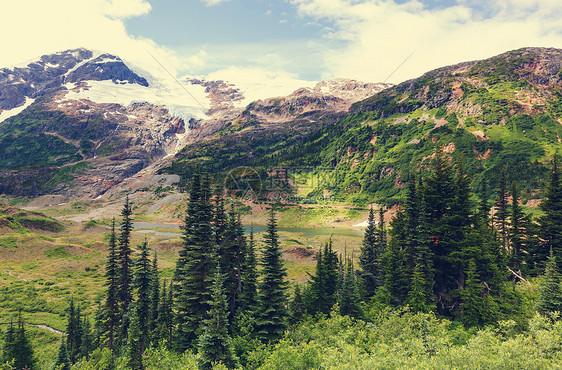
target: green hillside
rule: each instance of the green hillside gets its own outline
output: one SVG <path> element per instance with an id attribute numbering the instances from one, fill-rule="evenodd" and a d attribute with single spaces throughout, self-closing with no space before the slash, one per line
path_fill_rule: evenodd
<path id="1" fill-rule="evenodd" d="M 562 49 L 527 48 L 510 52 L 482 61 L 470 62 L 438 69 L 384 91 L 354 105 L 346 116 L 334 124 L 327 124 L 298 138 L 287 133 L 264 141 L 265 135 L 254 138 L 242 133 L 194 144 L 185 148 L 166 171 L 187 174 L 196 162 L 209 163 L 213 152 L 219 152 L 212 160 L 211 172 L 224 172 L 241 165 L 267 169 L 283 166 L 317 166 L 336 169 L 335 181 L 325 184 L 321 183 L 305 195 L 315 197 L 330 189 L 330 196 L 336 199 L 362 203 L 375 197 L 389 206 L 397 201 L 410 172 L 423 170 L 438 148 L 455 160 L 462 158 L 478 192 L 483 177 L 494 187 L 501 168 L 505 168 L 508 182 L 516 179 L 523 190 L 522 201 L 541 197 L 534 190 L 538 188 L 546 174 L 545 162 L 561 147 L 562 84 Z M 225 145 L 230 142 L 238 143 L 235 153 L 231 153 L 234 144 Z"/>

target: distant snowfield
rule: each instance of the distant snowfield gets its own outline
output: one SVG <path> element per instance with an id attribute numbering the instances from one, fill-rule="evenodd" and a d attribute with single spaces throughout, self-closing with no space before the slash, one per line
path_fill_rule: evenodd
<path id="1" fill-rule="evenodd" d="M 66 96 L 66 99 L 87 99 L 93 102 L 100 103 L 109 104 L 113 103 L 128 106 L 134 103 L 138 103 L 145 102 L 156 105 L 162 105 L 166 107 L 172 116 L 182 118 L 186 123 L 192 118 L 199 119 L 203 119 L 207 118 L 206 113 L 210 107 L 210 103 L 205 92 L 205 87 L 198 85 L 194 85 L 187 83 L 180 84 L 174 80 L 153 80 L 151 85 L 147 87 L 136 84 L 124 83 L 126 84 L 118 84 L 108 80 L 102 81 L 85 81 L 88 86 L 87 88 L 77 88 L 75 83 L 68 83 L 64 85 L 69 91 Z"/>
<path id="2" fill-rule="evenodd" d="M 12 117 L 20 113 L 32 104 L 32 103 L 36 100 L 31 98 L 27 97 L 25 103 L 21 106 L 14 108 L 10 110 L 5 110 L 0 113 L 0 123 L 11 117 Z"/>

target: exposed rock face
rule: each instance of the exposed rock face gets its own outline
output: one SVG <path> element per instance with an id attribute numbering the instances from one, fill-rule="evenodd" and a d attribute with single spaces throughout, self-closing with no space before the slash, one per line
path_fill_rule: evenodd
<path id="1" fill-rule="evenodd" d="M 336 80 L 320 82 L 313 88 L 299 89 L 288 96 L 259 100 L 243 107 L 244 92 L 226 81 L 208 81 L 194 78 L 184 81 L 200 91 L 196 98 L 188 92 L 197 103 L 194 110 L 177 98 L 176 93 L 186 89 L 174 83 L 175 90 L 150 76 L 139 76 L 118 56 L 82 49 L 75 49 L 44 56 L 24 66 L 0 69 L 0 172 L 3 176 L 0 182 L 0 192 L 18 195 L 38 195 L 46 192 L 65 195 L 97 197 L 148 166 L 158 163 L 164 158 L 177 153 L 185 144 L 204 139 L 212 139 L 217 132 L 224 130 L 236 131 L 242 127 L 252 126 L 256 132 L 272 136 L 285 130 L 285 126 L 309 128 L 321 121 L 334 121 L 348 110 L 352 103 L 372 95 L 390 85 L 364 83 L 352 80 Z"/>
<path id="2" fill-rule="evenodd" d="M 211 100 L 214 104 L 209 112 L 211 115 L 210 119 L 203 121 L 196 121 L 191 123 L 191 130 L 186 137 L 184 144 L 192 143 L 205 138 L 210 138 L 214 134 L 235 124 L 243 126 L 253 125 L 274 126 L 299 121 L 313 123 L 330 117 L 335 120 L 344 113 L 348 111 L 352 104 L 371 96 L 393 85 L 390 84 L 376 83 L 366 83 L 349 79 L 336 79 L 318 82 L 314 88 L 301 88 L 287 96 L 262 99 L 256 101 L 243 108 L 236 108 L 233 103 L 243 99 L 243 93 L 234 87 L 222 81 L 214 82 L 199 81 L 207 88 Z"/>

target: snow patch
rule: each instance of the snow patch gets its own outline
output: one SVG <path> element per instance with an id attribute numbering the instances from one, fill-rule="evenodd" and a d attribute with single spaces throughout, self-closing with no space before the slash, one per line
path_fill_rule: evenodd
<path id="1" fill-rule="evenodd" d="M 20 113 L 32 104 L 32 103 L 36 100 L 31 98 L 27 97 L 25 102 L 22 106 L 14 108 L 10 110 L 5 110 L 0 113 L 0 123 L 11 117 L 12 117 Z"/>
<path id="2" fill-rule="evenodd" d="M 88 88 L 76 88 L 78 84 L 72 83 L 68 83 L 64 85 L 69 91 L 65 98 L 74 100 L 83 99 L 87 99 L 93 102 L 105 104 L 119 104 L 124 106 L 128 106 L 134 103 L 139 103 L 146 102 L 155 105 L 165 106 L 172 116 L 181 118 L 187 123 L 191 118 L 202 119 L 206 118 L 206 113 L 210 106 L 204 87 L 199 85 L 193 85 L 185 83 L 180 86 L 175 80 L 171 81 L 164 81 L 160 80 L 153 85 L 146 87 L 136 84 L 116 84 L 108 80 L 102 81 L 86 81 Z"/>

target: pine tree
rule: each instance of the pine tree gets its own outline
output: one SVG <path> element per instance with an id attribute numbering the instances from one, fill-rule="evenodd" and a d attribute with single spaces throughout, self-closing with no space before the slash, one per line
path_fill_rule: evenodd
<path id="1" fill-rule="evenodd" d="M 286 282 L 285 284 L 286 271 L 283 265 L 282 255 L 278 240 L 277 225 L 273 208 L 270 208 L 266 234 L 264 235 L 265 243 L 261 260 L 263 278 L 260 284 L 259 295 L 259 305 L 256 317 L 257 337 L 264 342 L 276 342 L 281 338 L 286 327 L 286 319 L 288 315 L 286 307 Z"/>
<path id="2" fill-rule="evenodd" d="M 253 227 L 252 226 L 250 233 L 249 242 L 246 247 L 244 263 L 242 270 L 242 291 L 240 297 L 241 310 L 254 312 L 257 307 L 257 286 L 258 282 L 257 261 L 255 251 L 255 247 Z"/>
<path id="3" fill-rule="evenodd" d="M 79 357 L 84 358 L 88 361 L 90 353 L 92 353 L 94 349 L 94 340 L 89 318 L 85 315 L 82 320 L 81 329 L 82 334 L 81 339 L 80 352 Z"/>
<path id="4" fill-rule="evenodd" d="M 226 225 L 226 231 L 224 234 L 222 245 L 219 245 L 217 253 L 219 262 L 219 267 L 224 279 L 224 289 L 227 297 L 229 317 L 229 323 L 233 319 L 240 304 L 240 296 L 242 288 L 242 272 L 246 247 L 246 242 L 243 229 L 239 215 L 237 215 L 231 207 Z"/>
<path id="5" fill-rule="evenodd" d="M 71 363 L 76 363 L 80 356 L 80 349 L 82 342 L 82 322 L 80 312 L 80 308 L 75 306 L 74 299 L 71 299 L 69 310 L 67 328 L 67 349 L 68 353 Z"/>
<path id="6" fill-rule="evenodd" d="M 371 206 L 368 219 L 368 225 L 363 240 L 359 257 L 359 265 L 362 270 L 361 274 L 362 282 L 362 287 L 365 293 L 366 297 L 370 297 L 374 295 L 378 285 L 378 278 L 379 262 L 377 254 L 379 239 L 377 236 L 377 228 L 376 228 L 374 211 Z"/>
<path id="7" fill-rule="evenodd" d="M 328 314 L 333 306 L 336 302 L 336 295 L 337 291 L 339 274 L 338 269 L 338 258 L 336 253 L 332 251 L 332 243 L 331 240 L 324 245 L 324 251 L 320 250 L 317 255 L 316 274 L 310 276 L 310 280 L 306 294 L 306 302 L 307 310 L 313 314 L 320 313 Z"/>
<path id="8" fill-rule="evenodd" d="M 4 336 L 4 339 L 2 351 L 2 363 L 10 362 L 16 357 L 14 345 L 15 337 L 15 331 L 12 319 L 10 319 L 9 325 Z"/>
<path id="9" fill-rule="evenodd" d="M 485 178 L 482 183 L 481 193 L 480 198 L 480 203 L 478 207 L 478 218 L 477 223 L 486 227 L 489 227 L 490 207 L 488 196 L 488 191 L 487 182 Z"/>
<path id="10" fill-rule="evenodd" d="M 70 370 L 72 366 L 68 355 L 67 348 L 64 337 L 64 335 L 61 340 L 61 344 L 59 348 L 57 359 L 53 367 L 53 370 Z"/>
<path id="11" fill-rule="evenodd" d="M 201 355 L 198 366 L 202 369 L 211 369 L 214 363 L 222 363 L 228 368 L 235 368 L 236 361 L 232 345 L 231 339 L 228 333 L 228 306 L 222 284 L 222 280 L 219 267 L 215 275 L 213 286 L 212 301 L 208 315 L 208 317 L 205 321 L 204 331 L 199 338 L 199 343 L 198 347 Z"/>
<path id="12" fill-rule="evenodd" d="M 141 322 L 144 321 L 140 314 L 137 304 L 139 302 L 135 302 L 129 306 L 130 313 L 130 323 L 128 326 L 127 342 L 125 352 L 127 359 L 127 369 L 140 370 L 144 369 L 142 358 L 143 352 L 144 352 L 142 335 Z"/>
<path id="13" fill-rule="evenodd" d="M 159 276 L 157 254 L 155 250 L 152 265 L 151 275 L 150 300 L 151 298 L 150 306 L 148 324 L 148 331 L 151 337 L 150 340 L 153 341 L 157 341 L 158 311 L 160 299 L 160 285 Z"/>
<path id="14" fill-rule="evenodd" d="M 132 251 L 130 243 L 131 241 L 131 233 L 133 228 L 131 219 L 132 211 L 132 205 L 129 201 L 128 195 L 121 213 L 122 219 L 120 226 L 120 233 L 118 243 L 118 254 L 117 258 L 118 264 L 118 271 L 117 275 L 118 279 L 118 284 L 117 297 L 120 309 L 120 317 L 122 321 L 128 311 L 128 307 L 132 301 L 132 275 L 133 263 L 131 255 Z M 125 343 L 125 338 L 121 338 L 121 342 Z"/>
<path id="15" fill-rule="evenodd" d="M 18 325 L 14 336 L 13 349 L 14 349 L 12 358 L 14 359 L 13 367 L 16 369 L 27 369 L 32 370 L 36 368 L 36 361 L 33 349 L 29 339 L 26 334 L 24 322 L 20 311 L 18 319 Z"/>
<path id="16" fill-rule="evenodd" d="M 289 310 L 290 318 L 289 320 L 291 325 L 295 325 L 300 322 L 304 314 L 304 309 L 300 286 L 301 285 L 297 284 L 295 286 L 293 298 L 289 305 Z"/>
<path id="17" fill-rule="evenodd" d="M 541 229 L 541 237 L 544 241 L 543 246 L 539 249 L 535 251 L 533 261 L 536 269 L 543 266 L 551 249 L 554 256 L 558 259 L 562 258 L 562 183 L 560 179 L 560 175 L 558 165 L 558 156 L 554 156 L 553 162 L 545 192 L 544 197 L 539 208 L 544 212 L 544 216 L 540 219 Z"/>
<path id="18" fill-rule="evenodd" d="M 480 326 L 484 324 L 486 314 L 482 297 L 482 288 L 478 274 L 475 261 L 472 259 L 469 261 L 467 274 L 466 285 L 461 293 L 463 301 L 462 304 L 462 319 L 464 324 L 470 327 L 473 326 Z"/>
<path id="19" fill-rule="evenodd" d="M 158 317 L 157 321 L 158 335 L 158 342 L 165 342 L 167 346 L 171 346 L 172 342 L 173 326 L 173 313 L 172 309 L 173 305 L 173 283 L 170 285 L 168 290 L 166 290 L 166 282 L 164 281 L 162 288 L 158 309 Z"/>
<path id="20" fill-rule="evenodd" d="M 178 260 L 176 262 L 173 281 L 179 285 L 184 275 L 184 269 L 188 259 L 187 255 L 190 244 L 191 245 L 198 208 L 201 196 L 201 180 L 199 170 L 199 168 L 197 168 L 191 180 L 191 185 L 189 195 L 190 196 L 186 214 L 184 220 L 184 225 L 182 228 L 183 232 L 182 236 L 183 242 L 183 247 L 180 251 Z"/>
<path id="21" fill-rule="evenodd" d="M 547 261 L 544 275 L 540 287 L 540 295 L 537 304 L 537 309 L 540 313 L 547 314 L 557 311 L 562 313 L 562 294 L 561 277 L 557 267 L 556 258 L 552 251 L 551 252 Z"/>
<path id="22" fill-rule="evenodd" d="M 409 298 L 408 303 L 411 308 L 414 312 L 429 312 L 429 307 L 427 303 L 426 278 L 424 274 L 420 265 L 416 265 L 413 272 L 412 277 L 411 288 L 408 293 Z"/>
<path id="23" fill-rule="evenodd" d="M 385 252 L 387 248 L 387 238 L 385 226 L 384 215 L 384 210 L 381 206 L 379 209 L 379 226 L 377 230 L 377 248 L 375 252 L 378 264 L 375 276 L 375 282 L 377 287 L 380 287 L 384 285 L 385 277 L 385 273 L 382 264 L 382 259 Z"/>
<path id="24" fill-rule="evenodd" d="M 498 185 L 498 198 L 496 204 L 495 224 L 498 231 L 499 236 L 500 240 L 500 244 L 505 251 L 507 249 L 508 241 L 508 225 L 507 221 L 509 214 L 508 196 L 509 196 L 506 183 L 505 175 L 505 171 L 506 170 L 502 169 Z"/>
<path id="25" fill-rule="evenodd" d="M 509 221 L 509 230 L 508 234 L 509 244 L 509 251 L 511 266 L 515 271 L 520 270 L 521 264 L 521 255 L 523 247 L 525 243 L 524 228 L 524 221 L 525 215 L 519 204 L 519 196 L 517 186 L 514 181 L 511 187 L 511 194 L 512 198 L 511 213 Z"/>
<path id="26" fill-rule="evenodd" d="M 181 271 L 176 273 L 176 277 L 179 282 L 176 302 L 176 318 L 177 324 L 175 345 L 177 350 L 182 352 L 193 345 L 198 335 L 200 335 L 202 325 L 208 313 L 212 284 L 212 275 L 216 265 L 216 247 L 214 238 L 212 221 L 213 217 L 210 199 L 210 179 L 206 174 L 199 190 L 200 194 L 195 205 L 189 204 L 188 210 L 195 213 L 186 217 L 186 221 L 190 226 L 184 229 L 184 241 L 185 261 Z M 191 188 L 198 188 L 195 184 Z"/>
<path id="27" fill-rule="evenodd" d="M 117 294 L 118 290 L 118 270 L 116 244 L 115 223 L 115 219 L 113 219 L 109 243 L 109 250 L 105 274 L 107 291 L 103 312 L 103 319 L 100 318 L 104 332 L 107 337 L 108 343 L 108 347 L 112 352 L 115 347 L 115 340 L 118 329 L 120 316 L 119 311 L 119 307 Z"/>
<path id="28" fill-rule="evenodd" d="M 136 311 L 135 313 L 139 320 L 137 324 L 139 332 L 139 342 L 141 354 L 145 351 L 150 341 L 148 321 L 152 302 L 151 301 L 151 288 L 153 287 L 152 272 L 152 268 L 149 257 L 150 255 L 146 239 L 142 244 L 138 246 L 139 256 L 135 263 L 135 269 L 134 273 L 133 286 L 136 292 Z"/>
<path id="29" fill-rule="evenodd" d="M 351 259 L 346 259 L 340 292 L 338 302 L 340 310 L 340 314 L 360 318 L 363 316 L 363 311 L 360 302 L 360 295 Z"/>

